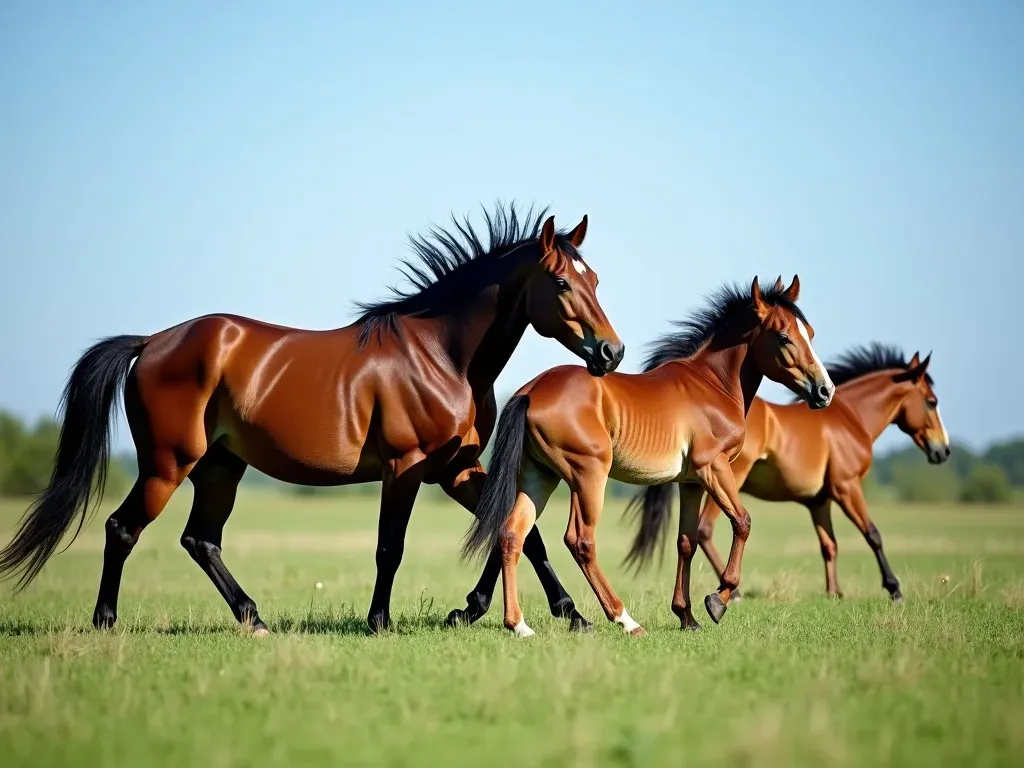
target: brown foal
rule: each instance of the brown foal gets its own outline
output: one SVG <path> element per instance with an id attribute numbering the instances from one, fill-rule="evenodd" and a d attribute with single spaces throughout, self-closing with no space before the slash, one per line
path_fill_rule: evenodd
<path id="1" fill-rule="evenodd" d="M 321 486 L 383 481 L 376 561 L 377 577 L 367 623 L 373 631 L 390 625 L 390 598 L 419 484 L 436 483 L 468 510 L 474 511 L 485 475 L 477 459 L 493 428 L 496 412 L 493 385 L 529 325 L 584 359 L 590 374 L 598 377 L 615 369 L 625 350 L 596 298 L 597 275 L 578 253 L 587 231 L 586 217 L 569 233 L 556 232 L 553 217 L 530 213 L 522 219 L 511 206 L 486 216 L 489 244 L 486 248 L 468 221 L 412 241 L 417 260 L 405 262 L 414 289 L 378 303 L 361 305 L 362 315 L 352 326 L 327 331 L 297 330 L 230 315 L 204 316 L 149 336 L 121 336 L 103 340 L 84 353 L 71 374 L 62 399 L 63 425 L 51 482 L 25 516 L 12 542 L 0 554 L 0 575 L 19 574 L 22 588 L 37 575 L 77 516 L 84 523 L 93 491 L 101 493 L 108 458 L 112 410 L 123 388 L 127 416 L 137 450 L 139 475 L 128 496 L 106 522 L 106 543 L 94 624 L 101 629 L 115 624 L 123 564 L 145 528 L 159 515 L 177 487 L 188 477 L 196 491 L 181 543 L 218 589 L 236 617 L 261 635 L 268 632 L 253 602 L 229 572 L 222 559 L 222 531 L 234 505 L 237 486 L 249 465 L 284 482 Z M 576 610 L 551 570 L 538 532 L 528 550 L 555 608 L 571 616 Z"/>
<path id="2" fill-rule="evenodd" d="M 895 423 L 927 456 L 929 463 L 940 464 L 950 456 L 949 438 L 941 419 L 933 381 L 927 371 L 931 356 L 921 360 L 916 352 L 908 363 L 899 348 L 876 344 L 852 350 L 827 368 L 836 388 L 833 404 L 825 413 L 814 413 L 796 404 L 777 405 L 755 398 L 747 417 L 746 441 L 731 467 L 740 490 L 765 501 L 794 501 L 808 508 L 819 540 L 825 567 L 827 595 L 841 597 L 836 571 L 837 546 L 830 509 L 834 500 L 865 538 L 876 557 L 882 576 L 882 584 L 896 604 L 903 601 L 900 585 L 884 553 L 881 535 L 869 516 L 861 485 L 872 463 L 872 445 L 887 427 Z M 638 564 L 649 560 L 670 513 L 671 486 L 647 488 L 638 495 L 642 508 L 640 528 L 629 554 Z M 721 508 L 709 497 L 700 516 L 698 536 L 701 547 L 720 576 L 725 567 L 713 543 L 713 528 Z"/>
<path id="3" fill-rule="evenodd" d="M 834 387 L 810 344 L 814 333 L 796 306 L 800 284 L 796 276 L 787 290 L 780 284 L 763 294 L 755 277 L 750 290 L 723 288 L 704 311 L 682 324 L 682 330 L 658 341 L 642 374 L 612 374 L 597 381 L 575 365 L 551 368 L 520 389 L 505 407 L 499 420 L 494 454 L 475 520 L 464 546 L 464 555 L 483 554 L 497 544 L 501 546 L 506 627 L 522 637 L 532 635 L 519 605 L 515 572 L 525 539 L 561 479 L 567 481 L 572 495 L 565 542 L 595 593 L 607 617 L 634 635 L 643 634 L 607 581 L 598 564 L 596 534 L 608 477 L 639 485 L 678 481 L 684 497 L 679 543 L 680 561 L 673 610 L 695 627 L 689 597 L 689 567 L 697 542 L 697 514 L 705 488 L 720 504 L 733 523 L 733 544 L 719 591 L 705 598 L 706 609 L 717 623 L 725 611 L 731 593 L 739 584 L 742 553 L 750 522 L 740 500 L 730 465 L 743 443 L 745 414 L 764 375 L 780 382 L 817 409 L 829 405 Z"/>

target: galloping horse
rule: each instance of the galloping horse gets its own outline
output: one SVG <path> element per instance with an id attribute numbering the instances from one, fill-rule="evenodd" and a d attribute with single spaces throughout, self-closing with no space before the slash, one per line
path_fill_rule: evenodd
<path id="1" fill-rule="evenodd" d="M 520 389 L 501 412 L 491 466 L 474 522 L 462 550 L 466 557 L 501 545 L 506 627 L 522 637 L 532 635 L 519 606 L 515 572 L 524 541 L 561 479 L 571 487 L 571 509 L 564 541 L 593 589 L 608 619 L 635 635 L 644 634 L 610 586 L 598 565 L 596 535 L 608 476 L 637 485 L 678 481 L 684 499 L 679 542 L 680 559 L 673 610 L 696 629 L 689 600 L 689 567 L 697 542 L 697 515 L 705 488 L 717 500 L 733 523 L 733 545 L 719 591 L 706 597 L 705 606 L 716 623 L 724 614 L 731 592 L 739 586 L 742 552 L 749 530 L 749 517 L 740 501 L 730 465 L 743 443 L 745 415 L 764 375 L 783 384 L 817 409 L 829 405 L 834 387 L 810 344 L 814 333 L 796 304 L 800 285 L 796 277 L 787 290 L 778 285 L 763 294 L 755 277 L 750 290 L 724 287 L 705 310 L 682 324 L 682 331 L 661 338 L 649 357 L 643 374 L 614 374 L 597 381 L 576 366 L 553 367 Z"/>
<path id="2" fill-rule="evenodd" d="M 238 619 L 259 635 L 269 633 L 252 599 L 242 590 L 221 559 L 222 530 L 232 510 L 238 485 L 248 465 L 284 482 L 326 486 L 382 480 L 383 487 L 376 555 L 377 577 L 368 618 L 371 631 L 390 626 L 390 598 L 414 501 L 421 482 L 434 483 L 472 512 L 485 476 L 477 459 L 492 430 L 497 410 L 492 386 L 530 324 L 543 337 L 553 337 L 586 362 L 589 373 L 597 377 L 616 369 L 625 351 L 596 298 L 597 275 L 578 253 L 587 231 L 587 217 L 569 233 L 556 232 L 553 218 L 531 212 L 522 220 L 511 205 L 485 216 L 490 244 L 486 249 L 468 221 L 412 239 L 416 259 L 404 262 L 414 288 L 379 303 L 361 304 L 362 315 L 352 326 L 326 331 L 295 330 L 231 315 L 202 316 L 151 336 L 119 336 L 100 341 L 80 357 L 62 396 L 63 426 L 50 485 L 30 508 L 11 543 L 0 554 L 0 574 L 20 573 L 19 588 L 25 588 L 45 564 L 77 515 L 84 524 L 94 486 L 101 495 L 108 458 L 112 409 L 123 383 L 126 413 L 138 454 L 139 476 L 124 502 L 107 520 L 103 567 L 93 624 L 100 629 L 114 625 L 123 566 L 144 528 L 157 517 L 186 476 L 194 485 L 194 502 L 180 543 L 211 579 Z M 554 577 L 538 532 L 531 532 L 530 557 L 561 615 L 575 616 L 575 606 Z"/>
<path id="3" fill-rule="evenodd" d="M 861 485 L 872 463 L 872 444 L 890 424 L 896 424 L 927 456 L 929 463 L 940 464 L 950 456 L 949 439 L 941 420 L 933 380 L 927 372 L 931 354 L 922 361 L 916 352 L 908 363 L 899 348 L 877 344 L 853 349 L 826 367 L 836 388 L 833 404 L 825 413 L 812 413 L 797 404 L 775 405 L 756 398 L 748 414 L 744 446 L 732 465 L 736 482 L 743 492 L 766 501 L 795 501 L 809 508 L 825 564 L 827 595 L 841 597 L 836 572 L 837 546 L 831 520 L 831 504 L 834 499 L 864 537 L 875 554 L 882 576 L 882 584 L 896 604 L 903 601 L 900 587 L 883 550 L 881 535 L 869 516 Z M 633 503 L 641 508 L 640 528 L 627 558 L 641 565 L 649 561 L 670 514 L 671 485 L 649 487 L 640 492 Z M 725 567 L 713 543 L 713 527 L 721 508 L 709 497 L 701 514 L 697 540 L 720 577 Z"/>

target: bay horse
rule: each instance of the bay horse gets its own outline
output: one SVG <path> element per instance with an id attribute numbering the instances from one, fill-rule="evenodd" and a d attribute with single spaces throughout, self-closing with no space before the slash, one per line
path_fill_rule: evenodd
<path id="1" fill-rule="evenodd" d="M 835 389 L 812 346 L 813 330 L 796 304 L 800 283 L 796 276 L 788 289 L 777 286 L 762 293 L 756 276 L 748 291 L 736 286 L 721 288 L 702 312 L 679 324 L 682 330 L 659 339 L 640 374 L 612 374 L 597 381 L 577 366 L 560 366 L 546 371 L 521 388 L 502 410 L 489 472 L 475 520 L 463 543 L 464 558 L 501 546 L 506 628 L 521 636 L 532 636 L 519 604 L 515 572 L 525 539 L 559 482 L 565 479 L 571 490 L 570 514 L 564 541 L 594 591 L 607 618 L 635 636 L 645 632 L 630 616 L 598 566 L 596 535 L 608 477 L 634 484 L 679 483 L 684 498 L 680 537 L 676 613 L 695 625 L 689 600 L 689 564 L 697 544 L 697 514 L 705 488 L 719 502 L 733 523 L 733 544 L 719 591 L 706 596 L 705 607 L 716 622 L 724 615 L 731 592 L 739 586 L 742 551 L 749 532 L 749 517 L 740 501 L 730 464 L 742 446 L 746 413 L 764 375 L 783 384 L 815 408 L 827 407 Z"/>
<path id="2" fill-rule="evenodd" d="M 771 404 L 756 397 L 748 414 L 745 443 L 732 465 L 736 483 L 744 493 L 766 501 L 793 501 L 808 508 L 825 565 L 827 595 L 841 598 L 836 571 L 837 545 L 830 512 L 834 500 L 864 537 L 878 561 L 883 586 L 896 604 L 903 601 L 900 585 L 884 553 L 881 534 L 869 516 L 861 484 L 872 463 L 872 445 L 887 427 L 894 423 L 925 453 L 930 464 L 941 464 L 950 457 L 950 442 L 942 420 L 932 377 L 927 372 L 931 355 L 921 360 L 917 352 L 908 362 L 901 350 L 894 346 L 876 343 L 851 350 L 826 367 L 837 390 L 831 407 L 823 413 L 811 412 L 797 404 Z M 632 505 L 640 509 L 640 526 L 626 559 L 640 565 L 648 563 L 670 517 L 671 485 L 653 486 L 639 492 Z M 714 524 L 721 510 L 712 498 L 708 498 L 701 513 L 697 541 L 720 577 L 725 567 L 713 543 Z"/>
<path id="3" fill-rule="evenodd" d="M 596 297 L 597 275 L 579 254 L 588 226 L 587 216 L 570 232 L 557 231 L 546 211 L 521 217 L 512 205 L 484 213 L 489 243 L 486 248 L 468 220 L 412 239 L 414 257 L 403 262 L 413 287 L 380 302 L 357 305 L 362 315 L 351 325 L 333 330 L 299 330 L 228 314 L 199 317 L 150 336 L 118 336 L 102 340 L 84 353 L 71 373 L 62 397 L 63 422 L 51 482 L 26 513 L 12 541 L 0 554 L 0 575 L 19 574 L 19 591 L 37 575 L 77 516 L 82 529 L 92 495 L 102 493 L 109 453 L 112 411 L 121 392 L 138 457 L 139 475 L 126 499 L 107 520 L 103 566 L 93 624 L 100 629 L 114 626 L 123 565 L 144 530 L 159 514 L 186 476 L 194 485 L 194 500 L 180 543 L 214 583 L 237 619 L 258 635 L 270 634 L 253 601 L 241 588 L 222 560 L 222 532 L 247 465 L 288 483 L 327 486 L 383 481 L 376 555 L 377 575 L 367 622 L 373 632 L 390 626 L 390 598 L 412 508 L 421 483 L 437 483 L 453 499 L 473 512 L 485 475 L 478 458 L 492 431 L 497 410 L 492 387 L 529 325 L 585 360 L 589 375 L 600 376 L 616 369 L 625 352 Z M 530 556 L 560 615 L 573 616 L 576 608 L 555 578 L 538 532 L 531 532 Z"/>

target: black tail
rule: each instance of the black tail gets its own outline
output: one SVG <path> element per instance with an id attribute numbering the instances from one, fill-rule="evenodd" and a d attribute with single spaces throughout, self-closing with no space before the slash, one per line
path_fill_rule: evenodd
<path id="1" fill-rule="evenodd" d="M 494 449 L 482 495 L 475 512 L 475 519 L 466 537 L 462 550 L 462 558 L 485 557 L 497 543 L 503 527 L 513 509 L 518 491 L 518 483 L 524 448 L 524 442 L 529 398 L 525 395 L 518 395 L 510 399 L 503 409 L 497 425 Z"/>
<path id="2" fill-rule="evenodd" d="M 644 487 L 632 498 L 626 508 L 626 514 L 633 514 L 640 519 L 639 529 L 625 559 L 625 563 L 638 571 L 650 564 L 655 551 L 666 538 L 667 526 L 672 512 L 673 483 Z"/>
<path id="3" fill-rule="evenodd" d="M 73 541 L 86 521 L 91 496 L 101 499 L 106 480 L 111 440 L 112 412 L 121 392 L 132 362 L 145 347 L 146 337 L 126 336 L 105 338 L 86 351 L 75 366 L 62 394 L 59 410 L 62 420 L 59 442 L 49 485 L 36 499 L 23 517 L 14 538 L 0 553 L 0 579 L 19 574 L 16 591 L 24 589 L 36 576 L 53 553 L 77 516 L 81 516 Z"/>

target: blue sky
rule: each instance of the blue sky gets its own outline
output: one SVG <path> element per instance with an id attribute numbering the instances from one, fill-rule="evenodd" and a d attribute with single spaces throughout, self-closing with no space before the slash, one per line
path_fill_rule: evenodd
<path id="1" fill-rule="evenodd" d="M 724 281 L 802 277 L 802 306 L 817 331 L 816 347 L 824 359 L 875 338 L 934 353 L 932 370 L 950 433 L 973 444 L 1024 431 L 1020 318 L 1024 226 L 1024 3 L 1000 2 L 633 4 L 336 3 L 268 4 L 119 4 L 10 0 L 0 6 L 0 255 L 10 285 L 0 306 L 0 404 L 30 418 L 52 412 L 69 369 L 84 347 L 105 334 L 154 332 L 197 315 L 223 310 L 299 327 L 330 328 L 351 322 L 353 300 L 379 297 L 394 279 L 409 234 L 498 198 L 551 204 L 562 227 L 591 215 L 585 258 L 601 275 L 600 299 L 628 348 L 624 370 L 638 368 L 644 345 Z M 573 360 L 559 345 L 530 334 L 499 381 L 500 392 L 511 391 L 546 367 Z M 783 391 L 767 384 L 761 394 L 779 400 Z"/>

